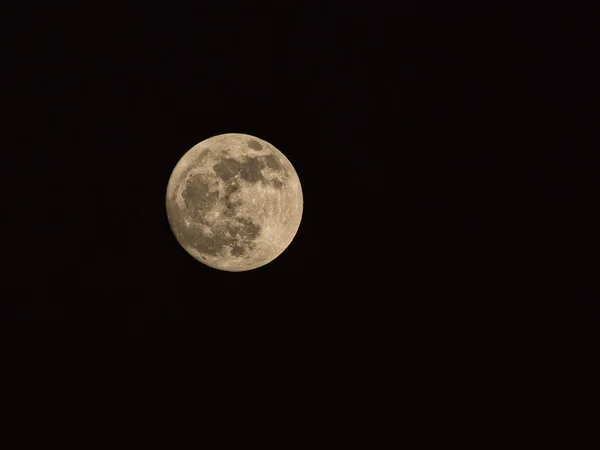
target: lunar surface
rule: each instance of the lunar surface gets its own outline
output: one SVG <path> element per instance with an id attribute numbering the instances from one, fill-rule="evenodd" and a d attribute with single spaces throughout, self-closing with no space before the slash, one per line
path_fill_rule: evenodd
<path id="1" fill-rule="evenodd" d="M 298 230 L 303 212 L 303 196 L 299 178 L 294 168 L 285 155 L 268 142 L 247 134 L 228 133 L 212 137 L 195 145 L 179 160 L 172 173 L 167 187 L 166 208 L 169 224 L 178 242 L 195 259 L 213 268 L 233 272 L 246 271 L 260 267 L 274 260 L 290 245 Z"/>

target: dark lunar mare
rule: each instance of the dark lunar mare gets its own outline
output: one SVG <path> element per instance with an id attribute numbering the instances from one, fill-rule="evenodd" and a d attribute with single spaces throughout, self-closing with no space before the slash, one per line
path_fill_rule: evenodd
<path id="1" fill-rule="evenodd" d="M 264 166 L 264 162 L 259 159 L 255 157 L 245 158 L 245 163 L 242 165 L 240 173 L 241 178 L 246 181 L 251 183 L 255 183 L 259 181 L 265 181 L 262 175 L 261 170 Z"/>
<path id="2" fill-rule="evenodd" d="M 252 139 L 247 142 L 248 147 L 253 150 L 257 151 L 261 151 L 263 150 L 263 146 L 257 141 Z"/>
<path id="3" fill-rule="evenodd" d="M 261 158 L 266 166 L 274 170 L 281 170 L 281 166 L 278 159 L 275 155 L 271 154 L 263 156 L 259 157 Z"/>
<path id="4" fill-rule="evenodd" d="M 255 183 L 259 181 L 265 181 L 261 173 L 261 169 L 265 167 L 265 163 L 260 159 L 263 157 L 245 157 L 242 163 L 232 158 L 223 158 L 212 167 L 218 177 L 227 182 L 238 174 L 239 174 L 241 179 L 251 183 Z"/>
<path id="5" fill-rule="evenodd" d="M 209 184 L 200 173 L 191 177 L 182 193 L 183 198 L 186 206 L 195 221 L 202 221 L 204 218 L 204 211 L 206 211 L 215 205 L 219 196 L 218 192 L 211 192 L 209 189 Z"/>
<path id="6" fill-rule="evenodd" d="M 232 158 L 224 157 L 212 167 L 219 178 L 226 182 L 232 180 L 235 176 L 239 174 L 240 178 L 250 183 L 255 183 L 260 182 L 272 185 L 279 189 L 284 185 L 278 180 L 273 180 L 269 183 L 262 175 L 261 170 L 268 167 L 273 170 L 282 171 L 282 167 L 278 159 L 275 155 L 271 154 L 257 157 L 245 157 L 242 162 Z"/>
<path id="7" fill-rule="evenodd" d="M 242 165 L 243 164 L 232 158 L 222 158 L 218 163 L 213 166 L 213 169 L 219 178 L 226 182 L 233 178 L 240 172 Z"/>

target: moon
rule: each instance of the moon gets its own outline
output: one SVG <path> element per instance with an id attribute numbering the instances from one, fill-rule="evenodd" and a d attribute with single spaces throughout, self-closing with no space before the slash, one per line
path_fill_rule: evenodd
<path id="1" fill-rule="evenodd" d="M 255 136 L 237 133 L 228 133 L 211 137 L 195 145 L 183 155 L 173 170 L 168 183 L 166 197 L 166 211 L 170 227 L 180 245 L 194 258 L 212 268 L 233 272 L 248 271 L 268 264 L 280 255 L 291 243 L 299 228 L 303 211 L 303 193 L 298 174 L 286 156 L 271 144 Z"/>

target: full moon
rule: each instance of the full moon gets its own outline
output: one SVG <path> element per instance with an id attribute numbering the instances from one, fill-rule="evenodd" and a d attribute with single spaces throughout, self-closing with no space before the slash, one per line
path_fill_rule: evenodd
<path id="1" fill-rule="evenodd" d="M 177 163 L 169 179 L 166 196 L 166 211 L 169 224 L 178 242 L 192 257 L 210 267 L 221 270 L 233 272 L 252 270 L 267 264 L 275 259 L 290 245 L 298 230 L 303 212 L 303 194 L 298 174 L 284 154 L 268 142 L 248 134 L 228 133 L 209 138 L 192 147 Z"/>

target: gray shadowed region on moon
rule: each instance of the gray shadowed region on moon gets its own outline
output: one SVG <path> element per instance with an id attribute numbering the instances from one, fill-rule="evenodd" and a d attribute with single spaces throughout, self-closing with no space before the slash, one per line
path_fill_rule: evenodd
<path id="1" fill-rule="evenodd" d="M 269 263 L 279 256 L 290 244 L 298 231 L 303 211 L 303 196 L 299 177 L 291 163 L 282 152 L 266 141 L 247 134 L 229 133 L 215 136 L 205 140 L 192 147 L 177 163 L 169 180 L 166 197 L 166 208 L 169 224 L 178 242 L 192 257 L 213 268 L 233 272 L 252 270 Z"/>

